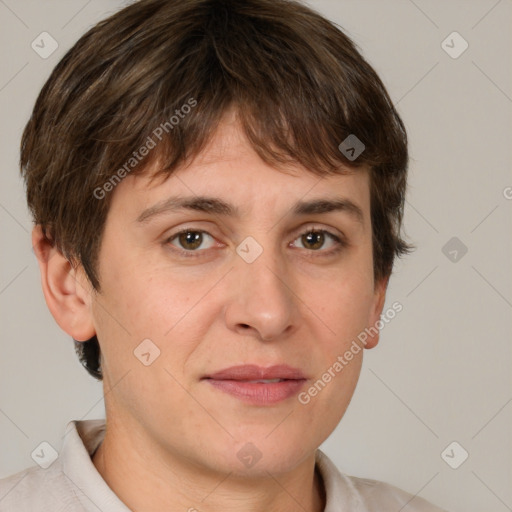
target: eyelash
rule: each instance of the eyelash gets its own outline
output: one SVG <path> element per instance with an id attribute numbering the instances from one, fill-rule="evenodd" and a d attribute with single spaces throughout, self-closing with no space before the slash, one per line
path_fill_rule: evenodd
<path id="1" fill-rule="evenodd" d="M 308 250 L 312 253 L 320 253 L 319 256 L 329 256 L 337 254 L 349 244 L 341 237 L 327 230 L 323 229 L 310 228 L 299 234 L 294 240 L 308 233 L 322 233 L 327 235 L 336 243 L 336 247 L 328 251 L 316 250 Z M 214 238 L 211 234 L 206 231 L 198 229 L 186 228 L 175 233 L 165 240 L 164 244 L 168 244 L 181 235 L 187 233 L 201 233 L 206 234 Z M 172 250 L 185 257 L 202 257 L 202 253 L 209 249 L 197 250 L 186 250 L 177 248 L 173 246 Z"/>

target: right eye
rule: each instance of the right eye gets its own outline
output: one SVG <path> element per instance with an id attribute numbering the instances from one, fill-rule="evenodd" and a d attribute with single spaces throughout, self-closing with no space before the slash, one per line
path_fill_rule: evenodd
<path id="1" fill-rule="evenodd" d="M 213 239 L 211 235 L 205 231 L 201 230 L 186 228 L 170 236 L 165 242 L 175 247 L 177 246 L 172 242 L 176 241 L 179 245 L 177 250 L 183 255 L 187 257 L 191 256 L 195 257 L 201 254 L 192 254 L 203 252 L 197 249 L 203 244 L 205 235 Z M 205 250 L 211 248 L 211 246 L 202 249 Z"/>

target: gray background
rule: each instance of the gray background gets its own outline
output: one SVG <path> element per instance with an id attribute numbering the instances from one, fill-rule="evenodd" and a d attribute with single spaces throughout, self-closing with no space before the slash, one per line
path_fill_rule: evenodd
<path id="1" fill-rule="evenodd" d="M 380 346 L 367 353 L 361 378 L 354 400 L 339 427 L 322 447 L 344 473 L 387 481 L 455 512 L 512 510 L 512 451 L 511 320 L 512 297 L 511 272 L 512 195 L 511 154 L 512 0 L 440 1 L 436 0 L 316 0 L 309 3 L 344 28 L 381 75 L 406 124 L 410 138 L 411 162 L 404 231 L 419 250 L 398 262 L 389 290 L 386 309 L 396 300 L 403 304 L 403 311 L 383 329 Z M 65 423 L 73 419 L 97 418 L 104 415 L 101 384 L 89 377 L 79 364 L 68 336 L 61 332 L 46 308 L 29 236 L 31 226 L 17 164 L 20 135 L 41 86 L 64 53 L 87 28 L 124 3 L 112 0 L 21 0 L 0 0 L 2 58 L 0 85 L 2 171 L 0 193 L 1 258 L 0 267 L 1 347 L 0 370 L 0 478 L 34 464 L 29 454 L 44 440 L 60 450 Z M 60 46 L 49 58 L 43 59 L 31 49 L 31 43 L 42 31 L 50 32 Z M 469 457 L 457 470 L 449 467 L 440 454 L 454 440 L 469 452 Z M 440 44 L 455 30 L 470 44 L 467 50 L 454 60 Z M 460 40 L 448 38 L 452 53 L 462 48 Z M 460 447 L 449 453 L 452 464 L 461 456 Z M 441 250 L 453 236 L 459 245 Z"/>

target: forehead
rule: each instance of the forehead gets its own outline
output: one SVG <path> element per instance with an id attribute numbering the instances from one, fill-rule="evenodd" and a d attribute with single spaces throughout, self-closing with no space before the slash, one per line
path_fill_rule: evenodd
<path id="1" fill-rule="evenodd" d="M 233 205 L 231 213 L 241 217 L 256 209 L 277 210 L 289 208 L 294 203 L 296 213 L 314 213 L 303 206 L 306 201 L 323 198 L 334 200 L 346 199 L 350 210 L 350 203 L 356 204 L 362 212 L 369 209 L 369 177 L 367 168 L 349 168 L 340 166 L 339 173 L 320 176 L 296 162 L 278 166 L 264 162 L 247 139 L 243 130 L 233 116 L 227 116 L 220 124 L 208 143 L 200 153 L 168 175 L 152 179 L 160 168 L 157 161 L 140 174 L 126 177 L 114 193 L 113 203 L 129 203 L 130 209 L 139 208 L 138 219 L 158 203 L 167 202 L 177 204 L 176 197 L 198 198 L 215 197 L 223 199 L 223 203 Z M 321 213 L 321 205 L 316 213 Z"/>

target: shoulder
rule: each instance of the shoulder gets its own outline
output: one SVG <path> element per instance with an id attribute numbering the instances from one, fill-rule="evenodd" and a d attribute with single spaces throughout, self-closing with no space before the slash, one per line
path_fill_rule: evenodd
<path id="1" fill-rule="evenodd" d="M 353 477 L 346 477 L 350 482 L 359 499 L 365 506 L 364 510 L 370 512 L 381 512 L 385 510 L 400 510 L 404 509 L 408 512 L 447 512 L 418 496 L 409 493 L 392 485 L 379 481 Z"/>
<path id="2" fill-rule="evenodd" d="M 447 512 L 417 496 L 406 492 L 389 484 L 374 480 L 349 476 L 340 472 L 334 463 L 325 453 L 317 449 L 316 463 L 322 477 L 326 495 L 326 505 L 325 512 L 334 512 L 338 510 L 356 510 L 360 512 L 395 512 L 402 510 L 409 512 Z"/>
<path id="3" fill-rule="evenodd" d="M 65 511 L 80 512 L 84 510 L 73 490 L 66 480 L 65 476 L 58 466 L 44 469 L 38 466 L 34 466 L 0 480 L 0 512 L 33 512 L 45 510 L 51 510 L 55 512 Z"/>
<path id="4" fill-rule="evenodd" d="M 35 504 L 41 497 L 41 490 L 47 486 L 48 473 L 44 472 L 39 466 L 34 466 L 0 480 L 0 512 L 15 510 L 15 504 L 18 510 L 33 510 Z"/>
<path id="5" fill-rule="evenodd" d="M 91 509 L 98 510 L 111 510 L 127 512 L 127 508 L 122 505 L 96 470 L 90 457 L 102 440 L 105 429 L 105 420 L 70 421 L 67 426 L 62 447 L 56 458 L 47 466 L 33 466 L 6 478 L 0 480 L 0 512 L 84 512 Z"/>

